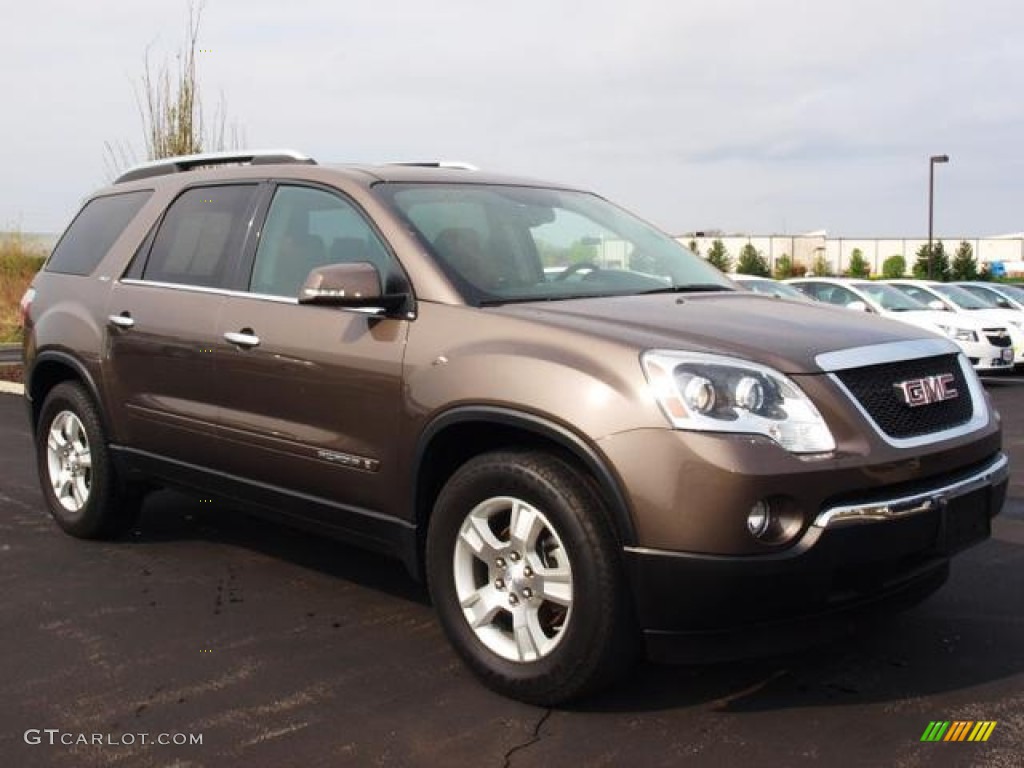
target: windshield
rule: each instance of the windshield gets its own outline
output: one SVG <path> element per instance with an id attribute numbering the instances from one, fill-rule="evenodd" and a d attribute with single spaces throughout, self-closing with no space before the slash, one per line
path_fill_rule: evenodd
<path id="1" fill-rule="evenodd" d="M 927 306 L 889 285 L 870 282 L 859 282 L 852 285 L 883 310 L 894 312 L 928 310 Z"/>
<path id="2" fill-rule="evenodd" d="M 962 309 L 971 310 L 998 308 L 997 302 L 976 295 L 958 286 L 941 284 L 938 284 L 930 286 L 932 290 L 941 295 Z"/>
<path id="3" fill-rule="evenodd" d="M 735 290 L 721 273 L 668 236 L 600 198 L 587 193 L 531 187 L 472 184 L 417 184 L 381 184 L 374 188 L 399 213 L 472 303 L 483 304 L 691 290 Z"/>
<path id="4" fill-rule="evenodd" d="M 772 280 L 766 279 L 743 279 L 738 281 L 741 287 L 757 293 L 776 296 L 783 298 L 795 299 L 806 302 L 808 297 L 803 293 L 792 286 Z"/>
<path id="5" fill-rule="evenodd" d="M 1019 303 L 1024 303 L 1024 289 L 1015 284 L 1001 284 L 997 287 L 999 291 L 1013 300 Z"/>

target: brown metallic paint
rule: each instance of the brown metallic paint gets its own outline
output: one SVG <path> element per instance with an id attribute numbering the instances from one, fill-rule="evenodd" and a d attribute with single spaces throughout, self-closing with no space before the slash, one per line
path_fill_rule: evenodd
<path id="1" fill-rule="evenodd" d="M 216 335 L 248 328 L 261 340 L 258 346 L 243 350 L 220 339 L 215 360 L 216 372 L 212 387 L 218 407 L 224 449 L 220 468 L 225 472 L 348 504 L 398 514 L 393 499 L 401 478 L 397 475 L 402 392 L 402 363 L 409 323 L 326 306 L 307 306 L 232 296 L 226 299 Z M 371 473 L 318 458 L 318 449 L 346 453 L 380 461 L 379 471 Z"/>

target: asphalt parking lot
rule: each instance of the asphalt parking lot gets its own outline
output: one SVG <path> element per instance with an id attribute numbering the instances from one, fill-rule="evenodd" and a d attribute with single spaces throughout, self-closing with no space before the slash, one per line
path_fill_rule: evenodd
<path id="1" fill-rule="evenodd" d="M 407 766 L 761 765 L 1021 766 L 1024 743 L 1024 379 L 1006 379 L 988 386 L 1004 418 L 1005 443 L 1014 465 L 1010 503 L 994 524 L 992 539 L 959 557 L 947 587 L 912 611 L 814 651 L 754 662 L 706 667 L 641 667 L 623 687 L 572 709 L 542 710 L 502 699 L 477 685 L 448 648 L 421 589 L 396 563 L 167 492 L 151 498 L 135 535 L 116 543 L 81 542 L 61 534 L 42 510 L 22 400 L 0 394 L 0 766 Z M 50 745 L 45 729 L 77 734 L 201 734 L 202 745 L 96 744 Z M 997 721 L 986 743 L 921 743 L 922 732 L 934 720 Z M 26 731 L 39 731 L 39 744 L 26 743 Z"/>

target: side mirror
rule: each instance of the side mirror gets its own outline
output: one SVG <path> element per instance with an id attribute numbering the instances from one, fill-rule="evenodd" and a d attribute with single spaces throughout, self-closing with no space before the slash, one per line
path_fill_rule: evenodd
<path id="1" fill-rule="evenodd" d="M 930 309 L 938 311 L 953 311 L 941 301 L 937 299 L 933 299 L 928 301 L 927 305 Z"/>
<path id="2" fill-rule="evenodd" d="M 387 294 L 382 293 L 380 273 L 374 264 L 367 262 L 356 262 L 321 266 L 311 270 L 300 288 L 298 299 L 300 304 L 312 304 L 364 309 L 377 309 L 383 312 L 394 312 L 405 306 L 409 297 L 407 293 Z"/>
<path id="3" fill-rule="evenodd" d="M 1013 305 L 1006 299 L 1001 297 L 996 300 L 997 306 L 1001 308 L 1008 309 L 1013 309 Z"/>
<path id="4" fill-rule="evenodd" d="M 868 306 L 865 301 L 859 300 L 854 300 L 845 305 L 845 308 L 849 310 L 861 312 L 869 312 L 870 310 Z"/>

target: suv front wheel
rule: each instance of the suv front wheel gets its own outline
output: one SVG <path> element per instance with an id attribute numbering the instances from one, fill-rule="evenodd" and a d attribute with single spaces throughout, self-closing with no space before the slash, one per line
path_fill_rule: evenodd
<path id="1" fill-rule="evenodd" d="M 82 386 L 74 382 L 63 382 L 52 389 L 44 401 L 35 434 L 37 461 L 43 496 L 51 514 L 62 529 L 73 536 L 89 539 L 112 538 L 122 534 L 134 524 L 140 508 L 142 494 L 140 490 L 119 485 L 111 462 L 101 421 L 91 398 Z"/>
<path id="2" fill-rule="evenodd" d="M 445 485 L 435 506 L 427 538 L 427 573 L 431 596 L 447 636 L 463 659 L 485 684 L 502 694 L 533 704 L 554 705 L 604 686 L 628 668 L 633 659 L 634 630 L 615 546 L 600 500 L 588 482 L 565 461 L 543 452 L 495 452 L 476 457 L 459 469 Z"/>

